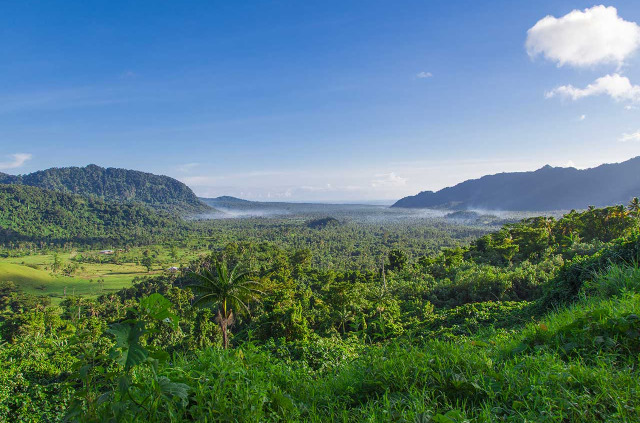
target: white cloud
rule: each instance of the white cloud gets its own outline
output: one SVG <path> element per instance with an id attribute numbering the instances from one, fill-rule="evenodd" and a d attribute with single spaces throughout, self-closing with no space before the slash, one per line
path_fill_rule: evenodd
<path id="1" fill-rule="evenodd" d="M 5 162 L 0 162 L 0 170 L 12 169 L 21 167 L 24 163 L 32 158 L 32 155 L 27 153 L 17 153 L 9 156 L 13 160 Z"/>
<path id="2" fill-rule="evenodd" d="M 434 76 L 433 75 L 431 72 L 426 72 L 422 71 L 416 75 L 416 77 L 422 79 L 426 78 L 430 78 Z"/>
<path id="3" fill-rule="evenodd" d="M 532 57 L 542 55 L 548 60 L 555 62 L 560 66 L 568 65 L 578 67 L 587 67 L 599 64 L 614 64 L 621 66 L 627 58 L 640 48 L 640 27 L 634 22 L 626 21 L 618 16 L 616 7 L 606 7 L 602 5 L 583 10 L 575 10 L 559 18 L 547 16 L 537 22 L 533 27 L 528 30 L 526 44 L 528 54 Z"/>
<path id="4" fill-rule="evenodd" d="M 607 95 L 618 101 L 625 101 L 640 102 L 640 86 L 631 84 L 629 78 L 617 74 L 608 75 L 598 78 L 591 84 L 584 88 L 577 88 L 572 85 L 567 85 L 558 87 L 546 93 L 546 98 L 551 98 L 557 96 L 568 98 L 576 100 L 586 97 L 598 95 Z"/>
<path id="5" fill-rule="evenodd" d="M 640 142 L 640 130 L 639 130 L 634 133 L 624 133 L 619 139 L 620 142 Z"/>
<path id="6" fill-rule="evenodd" d="M 293 194 L 292 190 L 290 189 L 285 189 L 284 191 L 271 192 L 271 191 L 267 192 L 265 196 L 268 199 L 274 199 L 291 198 Z"/>
<path id="7" fill-rule="evenodd" d="M 241 180 L 262 180 L 266 177 L 281 176 L 287 176 L 288 172 L 274 171 L 249 171 L 251 172 L 239 173 L 222 173 L 215 175 L 203 175 L 179 176 L 178 179 L 182 182 L 193 187 L 198 187 L 218 185 L 221 183 L 226 183 L 230 180 L 237 182 Z"/>
<path id="8" fill-rule="evenodd" d="M 382 187 L 394 187 L 405 186 L 407 182 L 407 178 L 404 178 L 399 176 L 393 172 L 382 174 L 375 175 L 377 179 L 372 181 L 371 186 L 375 188 Z"/>

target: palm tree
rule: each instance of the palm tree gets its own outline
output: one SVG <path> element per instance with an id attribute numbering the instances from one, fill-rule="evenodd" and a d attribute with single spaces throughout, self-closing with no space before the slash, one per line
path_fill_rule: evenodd
<path id="1" fill-rule="evenodd" d="M 192 273 L 199 282 L 190 286 L 200 296 L 192 305 L 197 306 L 208 306 L 218 308 L 216 320 L 222 332 L 224 349 L 228 349 L 228 328 L 234 324 L 233 310 L 250 313 L 246 303 L 250 300 L 254 300 L 263 293 L 255 288 L 261 285 L 257 282 L 249 279 L 249 271 L 240 269 L 238 264 L 229 272 L 226 262 L 216 262 L 215 267 L 215 274 L 206 268 L 199 273 Z"/>
<path id="2" fill-rule="evenodd" d="M 638 197 L 634 197 L 630 202 L 627 208 L 629 212 L 635 214 L 635 218 L 640 218 L 640 201 Z"/>

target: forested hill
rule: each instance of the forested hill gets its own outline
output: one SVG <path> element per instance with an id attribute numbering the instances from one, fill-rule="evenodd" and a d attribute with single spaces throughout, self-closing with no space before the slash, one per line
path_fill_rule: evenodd
<path id="1" fill-rule="evenodd" d="M 14 176 L 0 173 L 0 184 L 19 184 L 37 187 L 53 191 L 90 196 L 94 196 L 107 201 L 134 201 L 146 204 L 158 210 L 185 213 L 192 213 L 211 212 L 211 208 L 200 201 L 188 186 L 172 178 L 138 171 L 115 168 L 104 168 L 94 165 L 82 167 L 53 168 L 24 175 Z"/>
<path id="2" fill-rule="evenodd" d="M 0 183 L 7 184 L 12 184 L 17 183 L 19 182 L 19 178 L 20 177 L 7 174 L 0 172 Z"/>
<path id="3" fill-rule="evenodd" d="M 530 210 L 540 211 L 557 210 L 583 209 L 589 206 L 605 206 L 617 204 L 625 204 L 633 197 L 640 196 L 640 156 L 621 163 L 607 164 L 585 170 L 547 166 L 532 172 L 501 173 L 463 182 L 452 187 L 445 188 L 437 192 L 425 191 L 414 196 L 404 197 L 391 207 L 417 208 L 442 207 L 458 209 L 471 209 L 476 208 L 494 210 L 511 210 L 515 211 Z"/>
<path id="4" fill-rule="evenodd" d="M 72 241 L 79 243 L 87 243 L 110 241 L 115 244 L 130 243 L 147 243 L 159 236 L 169 236 L 182 230 L 186 223 L 166 213 L 155 211 L 139 203 L 108 202 L 94 197 L 87 197 L 46 190 L 40 188 L 21 185 L 0 185 L 0 243 L 17 240 L 57 242 Z"/>
<path id="5" fill-rule="evenodd" d="M 214 198 L 200 198 L 201 201 L 206 204 L 215 208 L 245 208 L 256 207 L 269 203 L 261 203 L 242 199 L 230 196 L 221 196 Z"/>

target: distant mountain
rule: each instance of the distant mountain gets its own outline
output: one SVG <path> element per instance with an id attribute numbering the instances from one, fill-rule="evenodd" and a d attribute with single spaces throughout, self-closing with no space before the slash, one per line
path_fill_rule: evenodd
<path id="1" fill-rule="evenodd" d="M 221 197 L 217 197 L 209 199 L 210 200 L 218 202 L 243 203 L 253 203 L 252 201 L 238 198 L 237 197 L 229 196 L 219 196 Z"/>
<path id="2" fill-rule="evenodd" d="M 445 188 L 437 192 L 425 191 L 413 196 L 402 198 L 391 207 L 410 208 L 448 208 L 460 210 L 475 209 L 523 211 L 529 210 L 538 211 L 582 209 L 591 205 L 600 207 L 617 204 L 627 204 L 632 197 L 640 195 L 640 156 L 621 163 L 607 164 L 585 170 L 547 166 L 532 172 L 501 173 L 463 182 L 452 187 Z"/>
<path id="3" fill-rule="evenodd" d="M 256 207 L 260 205 L 260 203 L 242 199 L 230 196 L 219 196 L 221 197 L 209 198 L 200 198 L 200 201 L 212 207 L 217 208 L 231 208 Z"/>
<path id="4" fill-rule="evenodd" d="M 200 201 L 188 186 L 172 178 L 138 171 L 114 168 L 104 168 L 94 165 L 82 167 L 53 168 L 24 175 L 14 176 L 0 173 L 0 184 L 18 184 L 31 186 L 59 192 L 89 196 L 93 196 L 107 201 L 134 202 L 139 202 L 160 210 L 184 213 L 193 213 L 212 212 L 211 208 Z"/>
<path id="5" fill-rule="evenodd" d="M 64 193 L 18 184 L 4 185 L 0 184 L 0 242 L 21 240 L 62 242 L 72 240 L 79 243 L 113 242 L 117 244 L 134 243 L 148 243 L 155 239 L 181 235 L 185 229 L 186 223 L 170 214 L 153 210 L 143 204 L 134 202 L 111 202 L 96 198 Z"/>

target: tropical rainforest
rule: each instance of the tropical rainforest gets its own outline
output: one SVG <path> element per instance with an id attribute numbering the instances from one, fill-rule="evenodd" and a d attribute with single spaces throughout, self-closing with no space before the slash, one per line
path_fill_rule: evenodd
<path id="1" fill-rule="evenodd" d="M 640 316 L 640 204 L 637 198 L 623 205 L 586 209 L 553 216 L 521 216 L 508 219 L 468 212 L 430 216 L 382 211 L 383 219 L 373 219 L 372 208 L 328 208 L 296 214 L 225 219 L 183 219 L 174 213 L 136 201 L 118 201 L 18 184 L 0 185 L 0 226 L 2 230 L 0 268 L 0 420 L 32 422 L 235 421 L 561 422 L 586 421 L 619 422 L 640 421 Z M 140 267 L 131 282 L 113 290 L 99 284 L 89 293 L 46 291 L 48 286 L 85 266 L 111 266 L 124 269 L 129 262 Z M 50 273 L 41 292 L 23 289 L 34 272 Z M 21 279 L 2 278 L 1 266 L 26 270 Z M 45 258 L 46 269 L 32 260 Z M 362 218 L 347 217 L 357 209 Z"/>

